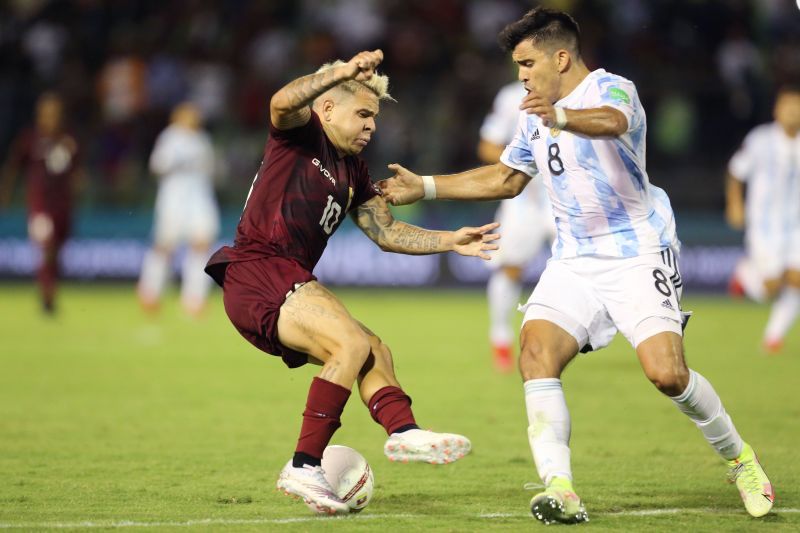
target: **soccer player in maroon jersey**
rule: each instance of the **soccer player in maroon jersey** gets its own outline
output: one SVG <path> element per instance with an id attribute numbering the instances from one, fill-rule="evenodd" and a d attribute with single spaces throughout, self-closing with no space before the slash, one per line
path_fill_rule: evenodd
<path id="1" fill-rule="evenodd" d="M 73 189 L 76 183 L 79 170 L 79 146 L 74 137 L 65 131 L 63 123 L 63 103 L 60 97 L 53 93 L 45 93 L 37 100 L 35 126 L 22 132 L 14 142 L 3 170 L 3 178 L 0 190 L 0 207 L 6 207 L 10 202 L 15 181 L 20 171 L 24 171 L 27 188 L 28 222 L 29 237 L 41 248 L 41 258 L 37 278 L 40 287 L 43 309 L 48 314 L 53 314 L 58 270 L 58 254 L 69 233 L 71 221 Z"/>
<path id="2" fill-rule="evenodd" d="M 384 250 L 409 254 L 427 254 L 450 251 L 488 259 L 486 251 L 496 249 L 493 224 L 454 231 L 430 231 L 394 220 L 378 188 L 371 182 L 366 164 L 358 156 L 375 132 L 380 99 L 389 99 L 388 78 L 374 71 L 384 56 L 380 50 L 359 53 L 346 63 L 339 61 L 324 66 L 316 73 L 296 79 L 277 92 L 270 101 L 270 134 L 263 161 L 248 195 L 233 247 L 222 247 L 210 260 L 205 270 L 223 287 L 225 309 L 236 329 L 250 342 L 267 353 L 280 356 L 290 369 L 308 362 L 323 365 L 310 387 L 295 456 L 284 466 L 276 486 L 331 514 L 350 510 L 326 482 L 320 465 L 323 452 L 340 423 L 340 417 L 355 381 L 361 397 L 375 421 L 382 425 L 389 436 L 383 450 L 391 460 L 447 463 L 463 457 L 472 447 L 467 437 L 421 430 L 416 424 L 409 396 L 401 389 L 394 373 L 391 353 L 381 339 L 350 315 L 338 298 L 318 282 L 312 273 L 331 235 L 348 212 L 366 235 Z"/>

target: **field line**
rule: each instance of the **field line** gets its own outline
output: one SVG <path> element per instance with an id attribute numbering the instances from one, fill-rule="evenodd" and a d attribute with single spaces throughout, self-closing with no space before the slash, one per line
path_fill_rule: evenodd
<path id="1" fill-rule="evenodd" d="M 346 517 L 317 517 L 313 516 L 282 518 L 229 519 L 221 518 L 207 518 L 182 521 L 146 521 L 124 520 L 61 522 L 0 523 L 0 529 L 64 529 L 129 528 L 189 527 L 215 525 L 254 525 L 306 523 L 311 522 L 349 520 L 358 521 L 380 519 L 417 519 L 429 517 L 428 515 L 406 514 L 363 514 Z M 721 515 L 740 514 L 744 516 L 744 512 L 737 510 L 719 510 L 704 508 L 681 509 L 677 508 L 663 508 L 659 509 L 644 509 L 597 513 L 601 516 L 655 516 L 681 514 L 714 514 Z M 471 517 L 489 520 L 493 519 L 530 517 L 530 513 L 482 513 Z M 793 514 L 800 513 L 800 508 L 780 508 L 773 511 L 778 514 Z"/>

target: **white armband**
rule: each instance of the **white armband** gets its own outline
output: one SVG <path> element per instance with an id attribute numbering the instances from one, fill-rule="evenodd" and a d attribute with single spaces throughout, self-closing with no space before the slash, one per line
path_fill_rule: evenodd
<path id="1" fill-rule="evenodd" d="M 567 123 L 567 119 L 565 110 L 561 107 L 554 107 L 555 113 L 555 128 L 560 129 L 558 130 L 563 130 Z"/>
<path id="2" fill-rule="evenodd" d="M 432 175 L 422 176 L 424 192 L 424 200 L 431 200 L 436 198 L 436 189 L 435 182 Z"/>

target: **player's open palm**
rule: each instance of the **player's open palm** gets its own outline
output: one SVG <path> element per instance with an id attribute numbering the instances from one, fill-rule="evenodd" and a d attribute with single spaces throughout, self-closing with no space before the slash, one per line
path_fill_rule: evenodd
<path id="1" fill-rule="evenodd" d="M 382 191 L 385 200 L 393 205 L 406 205 L 416 202 L 424 197 L 424 190 L 422 177 L 406 169 L 398 164 L 389 164 L 387 168 L 396 173 L 391 177 L 377 183 Z"/>
<path id="2" fill-rule="evenodd" d="M 501 237 L 497 233 L 488 233 L 499 227 L 499 223 L 495 222 L 479 227 L 464 227 L 454 232 L 453 241 L 453 251 L 465 256 L 475 256 L 485 260 L 492 259 L 486 252 L 499 249 L 499 246 L 494 242 Z"/>
<path id="3" fill-rule="evenodd" d="M 383 52 L 379 49 L 371 51 L 364 51 L 359 53 L 349 60 L 346 65 L 348 77 L 357 81 L 365 81 L 371 79 L 377 67 L 383 61 Z"/>

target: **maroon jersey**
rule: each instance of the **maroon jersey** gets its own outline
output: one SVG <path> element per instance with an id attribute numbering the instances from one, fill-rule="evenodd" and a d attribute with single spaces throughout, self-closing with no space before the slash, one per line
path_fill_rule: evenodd
<path id="1" fill-rule="evenodd" d="M 303 126 L 281 131 L 270 124 L 270 138 L 266 144 L 264 158 L 251 188 L 237 230 L 233 247 L 223 247 L 212 256 L 205 270 L 222 286 L 227 264 L 267 257 L 280 257 L 292 260 L 310 272 L 321 257 L 329 238 L 339 226 L 347 213 L 380 193 L 370 179 L 366 163 L 357 156 L 339 157 L 335 148 L 325 134 L 317 114 L 312 111 L 310 121 Z"/>
<path id="2" fill-rule="evenodd" d="M 42 135 L 33 128 L 22 133 L 15 143 L 11 155 L 23 169 L 26 179 L 28 209 L 33 212 L 61 213 L 70 211 L 72 206 L 72 190 L 75 172 L 78 167 L 78 144 L 72 136 L 63 133 L 53 136 Z"/>

